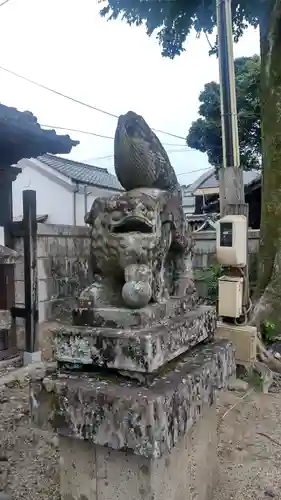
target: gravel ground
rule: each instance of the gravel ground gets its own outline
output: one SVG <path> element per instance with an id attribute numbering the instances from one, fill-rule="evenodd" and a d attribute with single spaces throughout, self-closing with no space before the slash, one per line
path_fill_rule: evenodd
<path id="1" fill-rule="evenodd" d="M 217 490 L 214 494 L 213 500 L 257 500 L 273 498 L 281 500 L 281 395 L 277 394 L 266 395 L 254 392 L 241 401 L 241 394 L 228 392 L 220 395 L 218 410 L 220 419 L 234 404 L 239 403 L 220 421 L 219 428 L 220 442 L 219 446 L 220 466 L 220 478 Z M 10 493 L 13 500 L 59 500 L 59 471 L 58 441 L 55 435 L 33 427 L 29 421 L 28 394 L 28 384 L 18 383 L 11 387 L 0 388 L 0 490 Z"/>
<path id="2" fill-rule="evenodd" d="M 24 384 L 20 387 L 9 387 L 0 390 L 0 490 L 11 494 L 12 500 L 60 500 L 58 465 L 59 461 L 58 448 L 58 441 L 55 435 L 33 427 L 29 420 L 29 408 L 28 385 Z"/>
<path id="3" fill-rule="evenodd" d="M 241 394 L 226 393 L 220 395 L 219 417 L 223 416 L 229 408 L 237 404 L 220 422 L 219 431 L 220 482 L 217 489 L 212 500 L 258 500 L 274 498 L 281 500 L 281 394 L 263 394 L 254 392 L 241 401 Z"/>

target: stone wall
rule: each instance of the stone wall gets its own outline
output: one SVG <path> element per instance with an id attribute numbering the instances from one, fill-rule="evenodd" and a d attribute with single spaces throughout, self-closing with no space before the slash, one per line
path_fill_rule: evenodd
<path id="1" fill-rule="evenodd" d="M 67 304 L 71 307 L 75 299 L 82 289 L 90 283 L 89 263 L 90 247 L 89 230 L 87 226 L 79 227 L 60 225 L 38 224 L 37 253 L 38 276 L 39 312 L 39 322 L 58 319 L 65 315 Z M 193 234 L 195 242 L 193 265 L 195 270 L 201 270 L 209 267 L 216 263 L 216 238 L 215 231 L 203 231 Z M 24 305 L 24 277 L 23 254 L 23 240 L 20 227 L 15 232 L 15 249 L 21 256 L 16 265 L 15 277 L 16 281 L 16 305 Z M 259 245 L 259 231 L 249 229 L 249 248 L 250 258 L 256 255 Z"/>
<path id="2" fill-rule="evenodd" d="M 86 287 L 90 282 L 89 258 L 90 254 L 90 240 L 88 227 L 79 227 L 60 225 L 38 224 L 37 249 L 38 295 L 38 301 L 40 332 L 44 331 L 44 322 L 66 320 L 71 321 L 71 312 L 76 298 L 82 289 Z M 15 268 L 15 290 L 17 306 L 24 306 L 24 271 L 23 248 L 23 239 L 20 226 L 14 231 L 15 239 L 15 249 L 20 255 Z M 22 349 L 24 343 L 23 328 L 23 320 L 17 320 L 19 336 L 19 345 Z"/>

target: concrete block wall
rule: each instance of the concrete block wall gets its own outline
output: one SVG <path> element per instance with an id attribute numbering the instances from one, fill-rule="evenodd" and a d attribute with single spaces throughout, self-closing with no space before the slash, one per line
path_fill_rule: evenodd
<path id="1" fill-rule="evenodd" d="M 91 281 L 89 266 L 90 248 L 90 241 L 89 228 L 85 226 L 72 226 L 43 224 L 38 224 L 37 253 L 38 288 L 39 310 L 39 323 L 61 319 L 66 320 L 78 295 Z M 193 264 L 195 270 L 202 270 L 211 266 L 216 263 L 216 239 L 215 231 L 204 231 L 192 234 L 195 242 Z M 19 228 L 19 233 L 15 232 L 15 249 L 21 256 L 16 265 L 15 271 L 16 305 L 24 305 L 24 275 L 23 252 L 23 239 Z M 259 230 L 249 230 L 249 248 L 250 258 L 256 255 L 259 245 Z"/>
<path id="2" fill-rule="evenodd" d="M 89 228 L 85 226 L 81 227 L 58 225 L 42 224 L 38 224 L 37 251 L 38 293 L 39 323 L 51 320 L 64 320 L 70 313 L 76 298 L 80 293 L 90 282 L 89 260 L 90 254 L 90 245 Z M 15 233 L 15 249 L 20 255 L 15 270 L 15 283 L 16 305 L 20 306 L 24 306 L 24 272 L 23 249 L 23 239 L 19 229 L 19 234 Z"/>
<path id="3" fill-rule="evenodd" d="M 216 231 L 203 231 L 201 232 L 194 232 L 192 236 L 195 242 L 193 262 L 193 267 L 196 269 L 203 269 L 210 266 L 216 262 Z M 249 230 L 248 235 L 249 255 L 258 253 L 260 234 L 260 230 Z"/>

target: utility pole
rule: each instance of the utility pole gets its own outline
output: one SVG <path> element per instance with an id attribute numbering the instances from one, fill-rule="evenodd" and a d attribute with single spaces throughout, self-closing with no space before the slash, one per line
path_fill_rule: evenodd
<path id="1" fill-rule="evenodd" d="M 223 164 L 219 171 L 220 201 L 220 213 L 221 217 L 228 215 L 242 215 L 246 216 L 248 221 L 248 205 L 245 204 L 243 174 L 243 170 L 240 165 L 240 161 L 237 114 L 236 99 L 235 74 L 234 68 L 231 0 L 216 0 L 217 10 L 218 48 L 219 62 L 220 84 L 221 110 L 222 130 Z M 249 302 L 249 291 L 248 264 L 244 271 L 243 305 L 247 309 Z"/>

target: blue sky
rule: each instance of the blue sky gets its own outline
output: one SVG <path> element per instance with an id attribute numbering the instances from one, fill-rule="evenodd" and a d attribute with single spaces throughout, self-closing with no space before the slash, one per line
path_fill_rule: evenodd
<path id="1" fill-rule="evenodd" d="M 11 0 L 0 9 L 0 65 L 75 98 L 118 115 L 126 112 L 130 109 L 142 114 L 150 126 L 186 137 L 191 122 L 197 118 L 199 92 L 207 81 L 218 80 L 218 66 L 216 58 L 208 56 L 209 46 L 204 36 L 197 40 L 194 34 L 190 35 L 184 53 L 173 60 L 163 59 L 155 37 L 148 38 L 143 28 L 130 27 L 120 21 L 110 23 L 100 18 L 97 0 L 15 0 Z M 41 124 L 73 128 L 113 136 L 116 125 L 116 119 L 78 105 L 14 77 L 0 70 L 0 81 L 1 103 L 23 110 L 28 109 L 36 115 Z M 206 156 L 198 152 L 189 150 L 184 141 L 158 133 L 160 139 L 165 146 L 181 183 L 188 184 L 197 178 L 208 165 Z M 94 164 L 106 167 L 113 173 L 113 140 L 94 137 L 70 132 L 72 138 L 80 140 L 81 144 L 71 152 L 71 158 L 81 161 L 90 161 Z M 258 32 L 250 29 L 235 47 L 235 56 L 250 56 L 259 51 Z"/>

